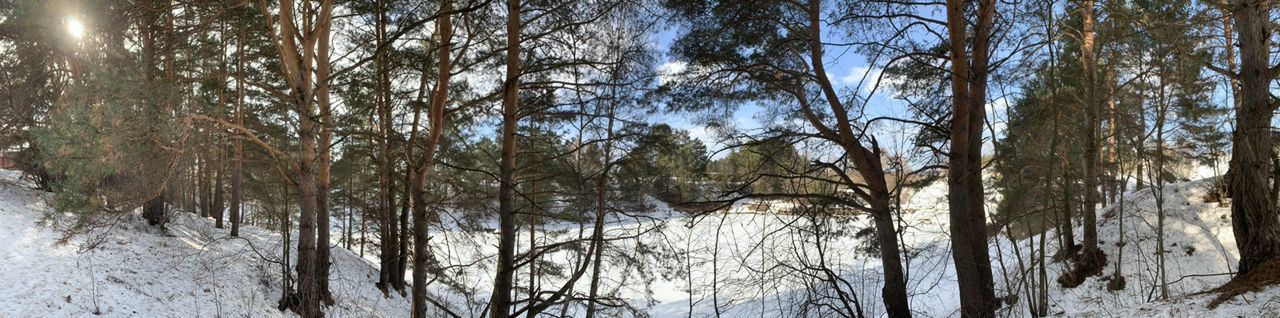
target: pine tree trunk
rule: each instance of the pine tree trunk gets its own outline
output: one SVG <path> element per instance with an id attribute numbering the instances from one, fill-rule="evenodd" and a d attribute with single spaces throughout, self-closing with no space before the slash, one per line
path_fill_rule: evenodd
<path id="1" fill-rule="evenodd" d="M 316 256 L 317 292 L 320 298 L 325 304 L 332 305 L 334 301 L 329 284 L 331 261 L 331 207 L 330 192 L 333 130 L 335 126 L 332 115 L 329 80 L 330 70 L 329 52 L 330 48 L 331 18 L 321 12 L 317 27 L 316 66 L 316 86 L 315 99 L 319 118 L 318 133 L 316 184 L 317 251 Z M 327 7 L 322 10 L 331 10 L 332 0 L 329 0 L 321 5 Z"/>
<path id="2" fill-rule="evenodd" d="M 592 270 L 592 278 L 589 285 L 589 291 L 585 318 L 593 318 L 596 316 L 597 306 L 594 300 L 597 299 L 599 291 L 599 285 L 603 252 L 603 241 L 604 221 L 607 214 L 606 190 L 608 185 L 608 173 L 612 164 L 610 156 L 612 145 L 612 141 L 607 141 L 605 147 L 605 165 L 600 177 L 597 182 L 596 202 L 597 208 L 594 223 L 593 233 L 591 239 L 592 248 L 590 249 L 593 255 L 589 256 L 591 261 Z M 609 117 L 609 134 L 612 135 L 613 116 Z"/>
<path id="3" fill-rule="evenodd" d="M 380 245 L 380 268 L 378 286 L 386 295 L 393 288 L 402 290 L 403 278 L 397 280 L 397 272 L 403 272 L 399 263 L 401 256 L 399 252 L 401 247 L 395 204 L 395 193 L 392 172 L 391 148 L 392 124 L 391 106 L 388 95 L 389 87 L 386 76 L 387 68 L 384 52 L 375 52 L 374 63 L 378 77 L 374 88 L 379 92 L 375 96 L 378 109 L 377 120 L 379 126 L 378 151 L 379 209 Z M 385 1 L 375 1 L 374 8 L 376 12 L 375 23 L 375 43 L 378 48 L 384 45 L 386 34 L 386 26 Z"/>
<path id="4" fill-rule="evenodd" d="M 905 273 L 903 269 L 903 262 L 899 246 L 898 238 L 889 201 L 889 194 L 883 180 L 883 173 L 878 182 L 879 187 L 873 187 L 871 191 L 875 197 L 872 203 L 872 215 L 876 230 L 885 282 L 882 292 L 882 297 L 886 307 L 886 314 L 890 317 L 911 317 Z"/>
<path id="5" fill-rule="evenodd" d="M 821 25 L 822 1 L 810 0 L 808 11 L 808 29 L 810 61 L 823 95 L 836 118 L 836 126 L 833 132 L 818 120 L 807 107 L 803 110 L 813 126 L 820 127 L 819 131 L 828 131 L 829 138 L 837 139 L 870 193 L 861 198 L 871 203 L 871 213 L 874 219 L 885 278 L 882 296 L 887 314 L 891 317 L 899 318 L 911 316 L 905 279 L 899 247 L 897 232 L 894 227 L 891 208 L 889 203 L 890 197 L 886 182 L 879 145 L 872 138 L 870 147 L 864 147 L 858 137 L 852 130 L 848 112 L 826 73 L 823 58 L 823 46 Z M 850 188 L 863 187 L 857 184 L 845 184 Z M 845 183 L 852 183 L 851 179 Z"/>
<path id="6" fill-rule="evenodd" d="M 414 263 L 412 278 L 412 318 L 426 318 L 427 296 L 426 283 L 430 268 L 431 255 L 428 250 L 429 243 L 428 222 L 433 218 L 429 217 L 425 193 L 426 179 L 431 172 L 438 145 L 444 130 L 445 120 L 445 107 L 447 103 L 452 69 L 452 24 L 451 13 L 446 13 L 437 18 L 436 31 L 441 44 L 438 53 L 437 83 L 432 93 L 428 112 L 430 125 L 422 157 L 418 165 L 408 164 L 406 170 L 414 174 L 412 180 L 406 180 L 406 185 L 411 185 L 411 202 L 406 202 L 406 206 L 411 205 L 413 210 Z M 453 0 L 442 0 L 440 12 L 453 12 Z M 416 135 L 417 119 L 417 112 L 415 112 L 415 130 L 411 135 Z M 412 159 L 406 156 L 406 161 L 411 163 Z M 412 152 L 406 151 L 407 156 Z"/>
<path id="7" fill-rule="evenodd" d="M 1271 81 L 1275 78 L 1277 71 L 1269 67 L 1271 46 L 1270 19 L 1272 1 L 1234 0 L 1233 5 L 1235 28 L 1238 33 L 1240 62 L 1239 80 L 1240 84 L 1240 109 L 1236 117 L 1236 129 L 1233 135 L 1232 158 L 1230 162 L 1230 170 L 1235 172 L 1231 179 L 1232 217 L 1233 229 L 1240 255 L 1237 277 L 1248 273 L 1280 254 L 1280 225 L 1269 189 L 1267 172 L 1272 170 L 1270 158 L 1273 147 L 1270 128 L 1274 110 L 1269 92 Z"/>
<path id="8" fill-rule="evenodd" d="M 604 221 L 608 211 L 607 197 L 609 174 L 613 165 L 612 153 L 615 139 L 615 122 L 617 107 L 616 86 L 612 86 L 610 93 L 611 100 L 609 106 L 603 151 L 602 170 L 596 184 L 596 210 L 595 223 L 591 240 L 593 255 L 588 256 L 592 266 L 589 287 L 588 300 L 594 300 L 598 298 L 601 268 L 603 261 L 603 230 Z M 595 318 L 597 310 L 597 305 L 595 301 L 588 301 L 585 313 L 585 318 Z M 616 85 L 618 74 L 616 69 L 611 72 L 611 83 Z"/>
<path id="9" fill-rule="evenodd" d="M 1117 202 L 1116 200 L 1122 197 L 1122 193 L 1118 193 L 1119 183 L 1121 178 L 1118 170 L 1122 169 L 1119 165 L 1117 155 L 1118 151 L 1118 132 L 1117 123 L 1119 115 L 1116 107 L 1115 88 L 1115 84 L 1109 84 L 1109 90 L 1108 103 L 1109 109 L 1108 116 L 1109 132 L 1108 141 L 1109 145 L 1108 150 L 1108 158 L 1106 161 L 1106 169 L 1107 173 L 1104 186 L 1107 190 L 1107 195 L 1106 200 L 1108 204 L 1113 204 Z"/>
<path id="10" fill-rule="evenodd" d="M 198 191 L 200 216 L 204 218 L 210 217 L 211 207 L 211 199 L 208 178 L 208 165 L 206 155 L 200 155 L 197 164 Z"/>
<path id="11" fill-rule="evenodd" d="M 1061 153 L 1062 161 L 1062 207 L 1062 219 L 1059 228 L 1063 237 L 1063 245 L 1058 254 L 1063 260 L 1067 260 L 1075 256 L 1078 251 L 1075 243 L 1074 228 L 1072 224 L 1073 220 L 1074 208 L 1072 204 L 1075 198 L 1073 191 L 1074 182 L 1070 174 L 1071 168 L 1071 161 L 1068 155 L 1069 151 L 1063 148 Z"/>
<path id="12" fill-rule="evenodd" d="M 316 249 L 317 213 L 316 174 L 313 160 L 299 160 L 299 176 L 298 180 L 300 215 L 298 227 L 296 272 L 298 281 L 299 315 L 305 318 L 322 316 L 319 310 L 320 306 L 320 297 L 316 271 L 315 267 L 317 263 Z M 299 116 L 301 122 L 298 132 L 301 141 L 299 145 L 299 155 L 303 158 L 315 158 L 315 144 L 314 131 L 316 124 L 307 115 Z"/>
<path id="13" fill-rule="evenodd" d="M 1164 194 L 1165 187 L 1163 175 L 1165 171 L 1164 165 L 1165 157 L 1165 123 L 1168 110 L 1166 92 L 1166 74 L 1160 74 L 1159 97 L 1155 122 L 1156 140 L 1156 150 L 1154 163 L 1152 169 L 1153 186 L 1152 191 L 1155 197 L 1157 213 L 1156 232 L 1157 273 L 1159 282 L 1160 300 L 1168 300 L 1169 295 L 1166 264 L 1166 249 L 1164 227 L 1166 216 Z"/>
<path id="14" fill-rule="evenodd" d="M 242 185 L 241 181 L 243 157 L 243 146 L 241 138 L 236 138 L 233 142 L 233 163 L 231 175 L 231 185 L 230 220 L 231 226 L 230 235 L 234 237 L 239 236 L 239 230 L 242 219 Z M 241 79 L 237 79 L 237 102 L 235 111 L 237 125 L 244 126 L 244 102 L 245 98 L 244 81 Z M 240 32 L 237 42 L 237 72 L 240 76 L 244 76 L 244 46 L 243 39 L 244 33 Z"/>
<path id="15" fill-rule="evenodd" d="M 319 241 L 327 238 L 327 212 L 321 211 L 322 199 L 327 206 L 327 133 L 329 121 L 328 114 L 328 51 L 333 1 L 321 0 L 317 6 L 309 1 L 302 2 L 300 30 L 295 19 L 295 2 L 291 0 L 280 0 L 276 23 L 280 26 L 275 37 L 282 63 L 282 74 L 290 88 L 290 105 L 298 120 L 298 156 L 294 166 L 299 194 L 298 201 L 300 208 L 297 243 L 297 303 L 285 299 L 285 305 L 292 306 L 302 318 L 323 317 L 321 302 L 323 295 L 321 281 L 327 282 L 327 273 L 319 271 L 328 263 L 327 251 L 328 241 Z M 264 14 L 270 23 L 272 14 Z M 325 249 L 322 255 L 316 249 Z"/>
<path id="16" fill-rule="evenodd" d="M 505 79 L 503 83 L 503 114 L 501 162 L 500 166 L 499 213 L 499 239 L 496 272 L 489 310 L 491 318 L 509 318 L 511 309 L 511 294 L 513 285 L 515 233 L 516 229 L 514 193 L 516 164 L 515 160 L 516 150 L 515 140 L 519 109 L 519 89 L 521 28 L 520 11 L 520 0 L 507 0 L 508 14 L 506 22 L 506 50 Z"/>
<path id="17" fill-rule="evenodd" d="M 215 218 L 215 228 L 224 228 L 223 219 L 224 219 L 225 203 L 224 171 L 223 164 L 221 161 L 224 152 L 222 147 L 218 147 L 220 160 L 218 169 L 215 172 L 215 176 L 213 200 L 213 207 L 211 216 Z"/>
<path id="18" fill-rule="evenodd" d="M 413 216 L 414 255 L 413 259 L 412 290 L 412 318 L 428 318 L 426 310 L 428 304 L 426 300 L 427 294 L 426 287 L 429 268 L 427 250 L 429 242 L 428 229 L 428 213 L 426 204 L 421 204 L 425 199 L 425 192 L 423 187 L 414 186 L 411 200 L 416 204 L 412 204 Z"/>
<path id="19" fill-rule="evenodd" d="M 1084 201 L 1083 206 L 1083 246 L 1076 264 L 1075 274 L 1091 276 L 1100 272 L 1106 261 L 1105 254 L 1098 248 L 1097 218 L 1099 166 L 1098 136 L 1100 127 L 1097 76 L 1097 65 L 1094 55 L 1095 38 L 1094 25 L 1094 0 L 1086 0 L 1082 2 L 1083 30 L 1083 38 L 1081 58 L 1084 69 L 1085 93 L 1083 109 L 1086 117 L 1083 180 Z"/>
<path id="20" fill-rule="evenodd" d="M 146 201 L 143 211 L 143 216 L 147 221 L 149 225 L 157 226 L 163 228 L 168 220 L 165 205 L 165 196 L 163 192 L 161 194 L 151 199 Z"/>
<path id="21" fill-rule="evenodd" d="M 392 286 L 403 295 L 406 291 L 405 275 L 408 270 L 410 252 L 409 254 L 410 238 L 414 237 L 410 229 L 411 222 L 410 221 L 411 209 L 416 203 L 413 199 L 412 194 L 412 190 L 407 188 L 413 185 L 411 179 L 406 175 L 402 183 L 406 189 L 402 189 L 403 194 L 400 200 L 399 227 L 396 259 L 394 263 L 395 268 L 392 274 Z M 410 167 L 406 167 L 406 171 L 412 171 Z"/>
<path id="22" fill-rule="evenodd" d="M 968 318 L 992 317 L 999 304 L 995 299 L 992 272 L 987 242 L 981 157 L 982 127 L 985 117 L 986 88 L 989 57 L 989 37 L 992 31 L 995 6 L 994 0 L 979 0 L 977 6 L 976 26 L 971 41 L 968 35 L 968 20 L 964 0 L 948 0 L 946 13 L 952 74 L 951 85 L 953 108 L 948 176 L 949 202 L 953 256 L 959 285 L 961 316 Z M 967 44 L 972 41 L 972 53 Z"/>
<path id="23" fill-rule="evenodd" d="M 200 214 L 199 196 L 200 180 L 198 155 L 196 155 L 191 157 L 191 166 L 186 169 L 187 185 L 186 194 L 188 197 L 186 211 L 193 214 Z"/>

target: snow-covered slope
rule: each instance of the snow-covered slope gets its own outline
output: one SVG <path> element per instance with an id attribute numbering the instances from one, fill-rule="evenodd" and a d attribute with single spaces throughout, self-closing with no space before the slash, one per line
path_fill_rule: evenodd
<path id="1" fill-rule="evenodd" d="M 1160 300 L 1159 278 L 1157 274 L 1156 243 L 1157 206 L 1153 189 L 1130 192 L 1125 197 L 1123 262 L 1116 262 L 1120 247 L 1116 243 L 1122 227 L 1119 206 L 1114 205 L 1100 211 L 1099 235 L 1103 251 L 1109 255 L 1108 265 L 1100 276 L 1091 277 L 1081 286 L 1071 289 L 1053 288 L 1050 293 L 1054 308 L 1051 312 L 1077 317 L 1280 317 L 1280 287 L 1240 296 L 1211 311 L 1206 306 L 1216 295 L 1204 293 L 1222 285 L 1230 279 L 1238 258 L 1231 224 L 1229 207 L 1203 199 L 1215 178 L 1167 185 L 1164 192 L 1165 233 L 1164 237 L 1169 300 Z M 1113 292 L 1105 290 L 1109 277 L 1117 267 L 1121 265 L 1128 288 Z M 1050 263 L 1050 273 L 1061 273 L 1066 267 L 1061 263 Z M 1023 304 L 1019 315 L 1025 315 L 1026 310 Z M 1024 253 L 1029 242 L 1022 242 Z M 1052 254 L 1057 250 L 1051 247 L 1047 250 Z"/>
<path id="2" fill-rule="evenodd" d="M 14 173 L 0 170 L 0 282 L 0 317 L 87 317 L 98 311 L 106 317 L 267 317 L 294 316 L 276 309 L 281 277 L 279 235 L 251 226 L 242 229 L 242 238 L 231 238 L 209 220 L 178 212 L 165 233 L 143 224 L 137 216 L 122 216 L 111 231 L 79 236 L 60 244 L 61 232 L 36 223 L 47 213 L 46 194 L 24 188 Z M 614 216 L 605 230 L 610 236 L 633 238 L 616 242 L 606 255 L 634 257 L 639 263 L 615 263 L 603 268 L 603 289 L 620 297 L 638 311 L 606 309 L 607 315 L 666 317 L 725 317 L 826 316 L 821 309 L 796 306 L 816 295 L 830 295 L 824 284 L 802 268 L 820 261 L 842 279 L 840 290 L 855 295 L 869 317 L 880 317 L 880 263 L 873 253 L 859 250 L 866 242 L 850 233 L 833 233 L 870 226 L 864 216 L 828 222 L 775 212 L 793 207 L 787 204 L 759 202 L 740 204 L 728 212 L 692 219 L 657 202 L 644 220 Z M 1160 302 L 1155 257 L 1156 201 L 1150 189 L 1127 193 L 1123 215 L 1114 205 L 1100 210 L 1099 236 L 1110 261 L 1100 276 L 1091 277 L 1081 286 L 1065 290 L 1051 281 L 1050 314 L 1066 317 L 1265 317 L 1280 316 L 1280 287 L 1241 296 L 1210 312 L 1205 306 L 1214 295 L 1195 294 L 1226 283 L 1237 259 L 1227 208 L 1201 200 L 1212 180 L 1169 184 L 1165 191 L 1165 234 L 1170 300 Z M 957 289 L 950 254 L 945 182 L 917 190 L 906 202 L 900 224 L 907 253 L 912 307 L 918 317 L 958 317 Z M 444 228 L 433 232 L 433 249 L 444 266 L 458 266 L 449 273 L 468 290 L 467 296 L 437 284 L 431 290 L 463 316 L 479 314 L 492 279 L 493 233 Z M 406 317 L 410 304 L 401 296 L 384 297 L 373 285 L 378 271 L 372 263 L 340 248 L 334 248 L 333 287 L 337 303 L 325 310 L 332 317 Z M 1033 241 L 1010 242 L 1003 238 L 991 240 L 997 292 L 1003 296 L 1022 289 L 1018 258 L 1031 263 Z M 536 238 L 545 243 L 579 236 L 576 226 L 546 225 Z M 1106 291 L 1107 277 L 1122 265 L 1128 288 L 1116 292 Z M 1000 310 L 1000 316 L 1028 317 L 1025 299 Z M 575 260 L 572 252 L 547 254 L 544 261 L 565 264 Z M 1051 262 L 1047 276 L 1053 281 L 1067 269 L 1065 263 Z M 1056 233 L 1049 232 L 1047 256 L 1056 253 Z M 1122 219 L 1126 243 L 1122 257 L 1116 239 L 1120 236 Z M 639 247 L 667 252 L 661 256 L 636 253 Z M 581 315 L 580 307 L 561 308 L 567 316 Z M 540 278 L 544 287 L 560 284 L 555 277 Z M 85 252 L 86 245 L 97 242 L 99 247 Z"/>
<path id="3" fill-rule="evenodd" d="M 74 237 L 60 244 L 61 232 L 36 224 L 47 211 L 46 194 L 21 187 L 14 172 L 0 169 L 0 282 L 0 317 L 91 317 L 97 311 L 104 317 L 264 317 L 297 316 L 275 309 L 281 292 L 280 236 L 252 226 L 242 227 L 241 238 L 228 237 L 228 229 L 213 228 L 211 220 L 201 219 L 189 213 L 175 212 L 166 232 L 159 231 L 132 215 L 119 218 L 112 231 Z M 377 276 L 377 268 L 344 249 L 333 248 L 334 261 L 331 285 L 336 303 L 326 309 L 330 317 L 407 317 L 409 306 L 407 299 L 397 296 L 386 298 L 372 285 Z M 99 243 L 96 249 L 84 251 L 93 242 Z"/>
<path id="4" fill-rule="evenodd" d="M 1109 256 L 1108 264 L 1100 275 L 1089 277 L 1084 284 L 1074 288 L 1063 288 L 1055 280 L 1070 267 L 1068 263 L 1050 261 L 1047 272 L 1050 283 L 1050 315 L 1067 317 L 1280 317 L 1280 287 L 1240 296 L 1211 311 L 1205 305 L 1216 295 L 1203 293 L 1227 282 L 1238 258 L 1231 226 L 1229 208 L 1203 199 L 1214 178 L 1166 185 L 1164 192 L 1164 237 L 1169 300 L 1161 301 L 1156 253 L 1157 204 L 1152 188 L 1126 193 L 1123 214 L 1117 204 L 1099 209 L 1099 235 L 1103 251 Z M 958 294 L 954 269 L 950 257 L 945 183 L 940 182 L 919 190 L 906 202 L 901 223 L 905 229 L 901 236 L 911 256 L 907 266 L 912 309 L 921 317 L 958 317 Z M 1029 317 L 1018 252 L 1025 263 L 1034 262 L 1033 239 L 1019 240 L 1017 248 L 1002 235 L 989 241 L 998 297 L 1014 295 L 1022 300 L 1000 309 L 1001 317 Z M 881 314 L 879 299 L 880 274 L 878 260 L 852 252 L 859 242 L 855 237 L 827 241 L 832 266 L 851 284 L 849 290 L 857 293 L 870 317 Z M 724 298 L 730 300 L 720 314 L 731 316 L 789 316 L 788 302 L 796 301 L 801 288 L 738 294 L 731 288 Z M 764 246 L 777 245 L 768 237 L 784 231 L 762 224 L 754 231 L 720 233 L 736 238 L 764 239 Z M 793 220 L 784 216 L 730 214 L 728 223 L 787 223 Z M 686 317 L 689 307 L 682 300 L 659 304 L 659 317 Z M 719 269 L 729 277 L 750 276 L 749 265 L 729 261 Z M 1117 266 L 1121 266 L 1127 285 L 1124 290 L 1108 291 L 1107 285 Z M 1049 231 L 1046 256 L 1057 253 L 1057 233 Z M 755 251 L 727 249 L 727 259 L 741 259 Z M 714 311 L 694 305 L 695 316 L 712 316 Z M 1118 243 L 1122 230 L 1126 243 L 1122 251 Z M 993 210 L 995 197 L 988 201 L 988 211 Z M 1075 238 L 1082 237 L 1081 229 L 1076 227 Z M 783 245 L 788 254 L 795 245 Z M 864 221 L 855 222 L 855 226 L 867 226 Z"/>

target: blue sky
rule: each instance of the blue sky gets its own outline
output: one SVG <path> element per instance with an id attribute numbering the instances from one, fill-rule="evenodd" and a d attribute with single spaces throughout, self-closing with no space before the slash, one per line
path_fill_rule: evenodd
<path id="1" fill-rule="evenodd" d="M 850 50 L 837 50 L 832 48 L 827 57 L 826 66 L 833 83 L 841 90 L 858 89 L 863 90 L 860 94 L 865 96 L 871 89 L 881 70 L 877 67 L 869 67 L 865 57 Z M 648 120 L 652 123 L 666 123 L 678 128 L 686 130 L 706 144 L 709 152 L 715 153 L 724 147 L 709 129 L 695 121 L 690 114 L 672 114 L 665 113 L 652 115 Z M 905 102 L 892 97 L 892 90 L 882 85 L 871 98 L 867 111 L 870 116 L 879 116 L 883 115 L 904 116 L 906 112 Z M 679 31 L 677 27 L 669 26 L 651 38 L 655 48 L 661 53 L 659 58 L 660 70 L 679 62 L 673 60 L 669 53 L 669 49 Z M 734 113 L 730 121 L 738 128 L 743 129 L 761 128 L 761 121 L 755 118 L 763 113 L 763 105 L 753 103 L 741 106 Z M 998 121 L 1002 120 L 1006 103 L 1002 100 L 989 105 L 988 112 Z M 998 132 L 1003 130 L 1003 124 L 996 121 L 995 126 Z M 724 156 L 723 152 L 716 155 Z"/>

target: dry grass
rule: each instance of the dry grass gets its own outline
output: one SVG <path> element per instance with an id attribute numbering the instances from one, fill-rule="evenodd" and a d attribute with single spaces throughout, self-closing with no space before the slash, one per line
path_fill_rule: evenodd
<path id="1" fill-rule="evenodd" d="M 1213 309 L 1237 296 L 1247 293 L 1260 291 L 1269 286 L 1280 284 L 1280 260 L 1272 260 L 1265 263 L 1258 268 L 1246 274 L 1237 276 L 1222 286 L 1216 288 L 1207 292 L 1219 294 L 1208 305 L 1208 309 Z"/>

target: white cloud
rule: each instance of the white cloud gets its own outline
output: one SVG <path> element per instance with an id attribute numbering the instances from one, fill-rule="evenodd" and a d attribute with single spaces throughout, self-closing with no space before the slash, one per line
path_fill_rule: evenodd
<path id="1" fill-rule="evenodd" d="M 882 75 L 883 69 L 864 66 L 854 66 L 846 75 L 839 78 L 838 83 L 843 86 L 848 87 L 852 87 L 861 84 L 860 90 L 864 93 L 871 93 L 872 89 L 876 89 L 878 93 L 888 92 L 894 84 L 892 80 L 888 78 L 884 78 L 882 83 Z"/>
<path id="2" fill-rule="evenodd" d="M 658 66 L 657 70 L 659 78 L 659 84 L 666 84 L 670 81 L 678 78 L 686 71 L 688 64 L 682 61 L 670 61 Z"/>

